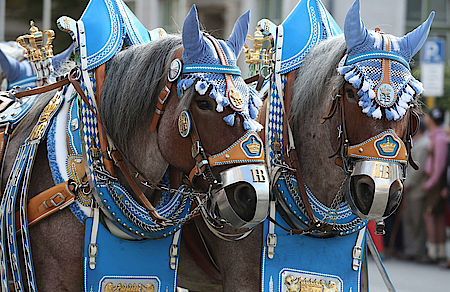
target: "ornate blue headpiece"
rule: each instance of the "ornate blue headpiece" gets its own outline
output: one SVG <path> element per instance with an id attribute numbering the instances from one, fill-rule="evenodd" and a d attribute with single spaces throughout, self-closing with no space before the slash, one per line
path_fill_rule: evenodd
<path id="1" fill-rule="evenodd" d="M 300 67 L 308 52 L 316 45 L 323 40 L 331 36 L 335 36 L 341 34 L 341 30 L 333 18 L 324 6 L 320 0 L 301 0 L 278 28 L 277 41 L 277 58 L 276 73 L 284 74 Z"/>
<path id="2" fill-rule="evenodd" d="M 209 96 L 213 98 L 217 104 L 216 110 L 221 113 L 224 107 L 229 106 L 236 112 L 224 118 L 225 122 L 230 125 L 234 125 L 235 114 L 238 113 L 244 118 L 244 128 L 247 130 L 254 130 L 258 131 L 262 129 L 261 125 L 255 121 L 258 113 L 258 110 L 262 103 L 257 93 L 250 87 L 246 85 L 241 75 L 240 69 L 236 66 L 236 62 L 244 44 L 248 30 L 249 16 L 249 12 L 245 13 L 238 19 L 228 40 L 218 40 L 211 36 L 200 31 L 196 8 L 194 4 L 184 22 L 182 35 L 183 43 L 183 74 L 181 78 L 178 82 L 178 90 L 185 90 L 194 85 L 196 90 L 200 95 L 204 95 L 209 91 Z"/>
<path id="3" fill-rule="evenodd" d="M 411 75 L 409 64 L 410 60 L 420 49 L 427 38 L 434 15 L 433 11 L 426 21 L 413 31 L 400 38 L 377 31 L 367 31 L 360 16 L 360 1 L 356 0 L 348 12 L 345 20 L 344 31 L 348 52 L 347 58 L 342 66 L 337 69 L 340 74 L 357 89 L 360 97 L 359 104 L 368 116 L 379 119 L 383 118 L 383 113 L 388 120 L 400 120 L 405 114 L 414 95 L 423 93 L 423 85 Z"/>

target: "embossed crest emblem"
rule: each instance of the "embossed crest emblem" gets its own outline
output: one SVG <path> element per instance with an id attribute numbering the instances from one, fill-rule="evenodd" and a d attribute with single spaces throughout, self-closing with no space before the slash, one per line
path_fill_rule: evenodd
<path id="1" fill-rule="evenodd" d="M 244 101 L 239 91 L 235 88 L 231 88 L 228 93 L 229 101 L 233 109 L 237 111 L 241 111 L 243 109 L 244 105 Z"/>
<path id="2" fill-rule="evenodd" d="M 395 94 L 394 90 L 391 85 L 387 83 L 382 83 L 378 88 L 376 96 L 376 100 L 379 105 L 383 107 L 391 107 L 395 102 Z"/>
<path id="3" fill-rule="evenodd" d="M 180 135 L 184 138 L 185 138 L 189 135 L 191 127 L 190 117 L 188 112 L 186 111 L 182 111 L 179 116 L 178 121 L 178 127 Z"/>
<path id="4" fill-rule="evenodd" d="M 168 75 L 168 81 L 171 82 L 175 81 L 181 74 L 183 65 L 180 59 L 174 59 L 171 64 L 170 67 L 170 69 Z"/>
<path id="5" fill-rule="evenodd" d="M 393 157 L 397 156 L 399 148 L 400 148 L 400 143 L 391 135 L 386 135 L 380 139 L 375 142 L 376 149 L 380 156 L 385 157 Z"/>
<path id="6" fill-rule="evenodd" d="M 261 155 L 262 147 L 262 145 L 258 137 L 254 135 L 250 135 L 246 140 L 242 142 L 241 146 L 245 153 L 247 157 L 257 157 Z"/>

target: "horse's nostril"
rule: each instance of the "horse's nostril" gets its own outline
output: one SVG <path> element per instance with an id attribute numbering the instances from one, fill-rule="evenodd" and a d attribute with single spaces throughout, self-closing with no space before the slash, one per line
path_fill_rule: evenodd
<path id="1" fill-rule="evenodd" d="M 370 177 L 363 175 L 357 176 L 352 177 L 351 181 L 352 195 L 354 200 L 357 207 L 362 213 L 366 215 L 369 213 L 373 200 L 375 190 L 375 186 L 373 181 Z"/>
<path id="2" fill-rule="evenodd" d="M 384 216 L 388 216 L 390 215 L 396 210 L 400 203 L 402 197 L 403 189 L 403 185 L 401 181 L 397 179 L 397 180 L 392 183 L 389 190 L 389 197 L 387 207 L 385 211 Z"/>
<path id="3" fill-rule="evenodd" d="M 234 210 L 238 216 L 247 221 L 249 221 L 253 218 L 256 208 L 256 202 L 257 198 L 256 193 L 253 187 L 246 183 L 239 183 L 241 184 L 236 184 L 229 187 L 225 189 L 228 199 Z"/>
<path id="4" fill-rule="evenodd" d="M 256 203 L 256 195 L 254 191 L 250 186 L 246 185 L 242 185 L 238 187 L 237 187 L 234 192 L 234 197 L 238 205 L 246 209 Z"/>

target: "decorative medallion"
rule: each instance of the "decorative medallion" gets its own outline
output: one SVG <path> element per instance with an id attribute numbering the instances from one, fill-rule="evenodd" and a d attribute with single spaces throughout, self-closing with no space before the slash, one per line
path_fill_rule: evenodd
<path id="1" fill-rule="evenodd" d="M 191 123 L 189 114 L 187 111 L 183 110 L 180 114 L 178 120 L 178 127 L 180 135 L 184 138 L 185 138 L 189 135 L 191 127 Z"/>
<path id="2" fill-rule="evenodd" d="M 379 105 L 383 107 L 388 108 L 392 106 L 396 101 L 395 94 L 393 87 L 391 85 L 387 83 L 382 83 L 378 88 L 376 94 L 376 100 Z"/>
<path id="3" fill-rule="evenodd" d="M 247 139 L 242 142 L 241 147 L 244 151 L 245 155 L 250 158 L 253 157 L 257 157 L 261 155 L 262 147 L 261 140 L 260 142 L 259 138 L 254 135 L 250 135 Z"/>
<path id="4" fill-rule="evenodd" d="M 230 104 L 233 109 L 237 111 L 242 111 L 242 110 L 244 106 L 244 101 L 239 91 L 235 88 L 231 88 L 228 92 L 228 96 Z"/>
<path id="5" fill-rule="evenodd" d="M 172 82 L 178 79 L 178 78 L 181 74 L 183 65 L 180 59 L 177 58 L 172 61 L 168 75 L 168 81 L 171 82 Z"/>

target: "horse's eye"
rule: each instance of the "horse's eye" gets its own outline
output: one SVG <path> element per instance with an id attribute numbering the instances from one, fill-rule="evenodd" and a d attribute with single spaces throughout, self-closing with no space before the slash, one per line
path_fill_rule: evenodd
<path id="1" fill-rule="evenodd" d="M 204 99 L 195 100 L 198 107 L 199 108 L 202 110 L 212 110 L 213 108 L 212 102 L 209 100 Z"/>
<path id="2" fill-rule="evenodd" d="M 351 99 L 354 99 L 355 97 L 354 91 L 350 89 L 347 89 L 346 92 L 346 96 Z"/>

